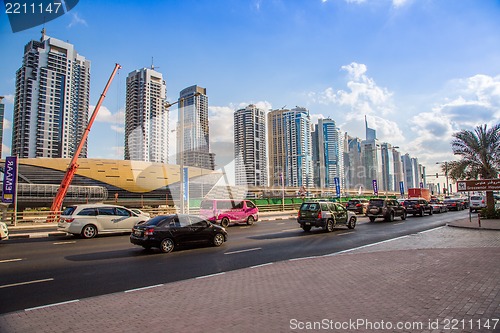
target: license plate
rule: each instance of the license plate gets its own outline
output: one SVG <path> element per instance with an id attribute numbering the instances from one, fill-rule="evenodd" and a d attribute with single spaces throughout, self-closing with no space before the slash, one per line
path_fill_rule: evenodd
<path id="1" fill-rule="evenodd" d="M 135 230 L 134 233 L 135 236 L 141 236 L 142 232 L 139 230 Z"/>
<path id="2" fill-rule="evenodd" d="M 310 222 L 306 222 L 305 225 L 310 225 Z"/>

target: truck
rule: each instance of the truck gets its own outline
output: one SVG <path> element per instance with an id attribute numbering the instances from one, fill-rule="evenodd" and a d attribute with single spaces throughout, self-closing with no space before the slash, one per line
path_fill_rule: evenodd
<path id="1" fill-rule="evenodd" d="M 411 198 L 422 198 L 430 202 L 431 196 L 429 189 L 423 188 L 409 188 L 408 191 L 408 197 Z"/>

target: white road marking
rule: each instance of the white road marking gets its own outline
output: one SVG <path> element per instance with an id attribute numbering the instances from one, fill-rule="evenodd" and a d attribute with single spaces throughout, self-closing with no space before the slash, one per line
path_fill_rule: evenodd
<path id="1" fill-rule="evenodd" d="M 56 242 L 52 244 L 55 245 L 60 245 L 69 244 L 73 244 L 77 242 L 75 241 L 66 241 L 64 242 Z"/>
<path id="2" fill-rule="evenodd" d="M 265 266 L 271 265 L 274 263 L 272 262 L 263 264 L 252 266 L 249 268 L 257 268 Z"/>
<path id="3" fill-rule="evenodd" d="M 227 255 L 234 254 L 242 253 L 252 251 L 260 250 L 263 249 L 259 247 L 257 248 L 253 248 L 241 250 L 229 252 L 223 253 Z"/>
<path id="4" fill-rule="evenodd" d="M 126 293 L 137 291 L 149 289 L 157 287 L 163 286 L 163 284 L 158 284 L 156 285 L 155 285 L 144 287 L 132 289 L 124 291 Z"/>
<path id="5" fill-rule="evenodd" d="M 354 233 L 354 231 L 349 231 L 351 232 L 346 232 L 339 234 L 339 236 L 346 235 Z"/>
<path id="6" fill-rule="evenodd" d="M 221 273 L 217 273 L 203 276 L 196 277 L 195 279 L 200 279 L 212 277 L 225 274 L 225 272 L 219 272 Z"/>
<path id="7" fill-rule="evenodd" d="M 40 309 L 56 306 L 61 305 L 72 303 L 79 302 L 78 298 L 77 300 L 66 301 L 64 302 L 55 303 L 47 305 L 40 306 L 26 309 L 24 311 L 26 312 L 35 310 Z"/>
<path id="8" fill-rule="evenodd" d="M 0 285 L 0 289 L 5 288 L 18 286 L 31 284 L 45 282 L 53 281 L 55 279 L 53 278 L 50 278 L 46 279 L 36 280 L 30 281 L 17 283 L 5 285 Z"/>
<path id="9" fill-rule="evenodd" d="M 21 261 L 24 259 L 18 258 L 14 259 L 12 259 L 0 260 L 0 263 L 5 263 L 14 262 Z"/>
<path id="10" fill-rule="evenodd" d="M 330 256 L 334 256 L 340 254 L 346 253 L 360 249 L 376 245 L 381 244 L 395 240 L 404 238 L 409 237 L 406 235 L 404 236 L 402 236 L 386 240 L 378 242 L 365 245 L 358 247 L 345 250 L 329 254 L 323 256 L 327 257 Z"/>
<path id="11" fill-rule="evenodd" d="M 289 229 L 281 230 L 281 232 L 285 232 L 294 231 L 301 230 L 301 228 L 299 227 L 297 228 Z"/>

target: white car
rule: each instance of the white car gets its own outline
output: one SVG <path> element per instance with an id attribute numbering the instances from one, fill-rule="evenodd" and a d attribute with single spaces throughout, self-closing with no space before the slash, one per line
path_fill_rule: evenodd
<path id="1" fill-rule="evenodd" d="M 67 207 L 62 213 L 59 219 L 58 226 L 58 230 L 75 235 L 80 235 L 84 238 L 93 238 L 99 234 L 112 233 L 118 233 L 131 232 L 134 225 L 145 222 L 148 219 L 144 216 L 138 216 L 130 210 L 121 206 L 102 204 L 84 204 Z"/>
<path id="2" fill-rule="evenodd" d="M 481 210 L 482 208 L 486 208 L 486 202 L 485 197 L 481 196 L 471 196 L 470 199 L 470 205 L 469 207 L 471 212 Z"/>
<path id="3" fill-rule="evenodd" d="M 136 208 L 130 208 L 130 210 L 136 214 L 136 215 L 145 217 L 145 218 L 149 219 L 151 218 L 150 213 L 148 213 Z"/>
<path id="4" fill-rule="evenodd" d="M 0 222 L 0 236 L 1 240 L 7 240 L 9 237 L 9 232 L 6 223 L 2 222 Z"/>

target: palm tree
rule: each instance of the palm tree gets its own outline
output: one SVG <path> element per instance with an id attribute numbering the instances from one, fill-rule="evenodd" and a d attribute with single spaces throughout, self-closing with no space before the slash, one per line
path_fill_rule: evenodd
<path id="1" fill-rule="evenodd" d="M 491 179 L 498 178 L 500 170 L 500 124 L 496 124 L 492 128 L 488 129 L 486 125 L 476 127 L 475 131 L 463 130 L 453 134 L 452 148 L 455 155 L 461 156 L 461 160 L 449 162 L 447 164 L 449 177 L 455 180 L 462 179 Z M 494 209 L 494 199 L 492 191 L 487 191 L 487 205 L 488 209 Z"/>

